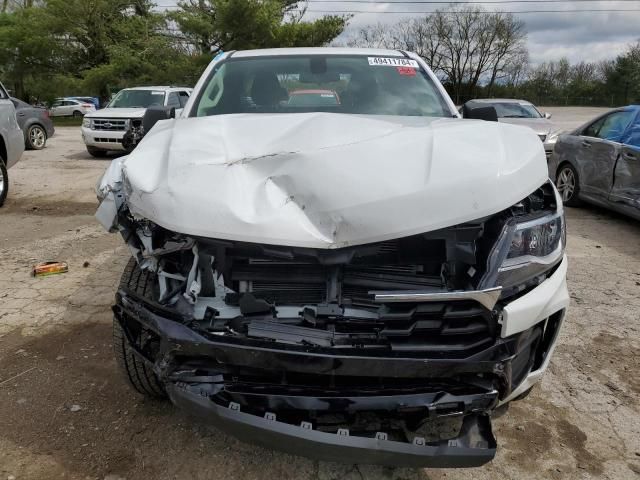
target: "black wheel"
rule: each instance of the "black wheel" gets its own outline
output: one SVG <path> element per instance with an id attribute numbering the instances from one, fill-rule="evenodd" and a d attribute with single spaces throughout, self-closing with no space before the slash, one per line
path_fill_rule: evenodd
<path id="1" fill-rule="evenodd" d="M 578 173 L 572 165 L 568 163 L 564 163 L 559 168 L 556 177 L 556 186 L 562 198 L 564 204 L 568 206 L 579 206 L 581 202 L 578 197 L 579 195 L 580 189 Z"/>
<path id="2" fill-rule="evenodd" d="M 151 357 L 158 346 L 158 340 L 152 334 L 134 326 L 127 328 L 127 335 L 118 320 L 114 318 L 113 325 L 113 342 L 115 358 L 121 372 L 131 387 L 140 394 L 153 399 L 163 399 L 167 397 L 163 384 L 145 361 L 137 355 L 131 345 L 130 340 L 135 343 L 136 349 Z M 134 259 L 130 259 L 121 277 L 120 287 L 134 291 L 143 296 L 150 298 L 155 293 L 156 277 L 151 273 L 140 269 Z"/>
<path id="3" fill-rule="evenodd" d="M 3 205 L 8 193 L 9 184 L 8 183 L 8 173 L 3 159 L 0 155 L 0 207 Z"/>
<path id="4" fill-rule="evenodd" d="M 87 152 L 92 156 L 96 158 L 104 158 L 107 156 L 108 152 L 104 150 L 98 148 L 87 146 Z"/>
<path id="5" fill-rule="evenodd" d="M 31 125 L 27 131 L 26 145 L 28 149 L 39 150 L 43 149 L 46 145 L 47 138 L 47 134 L 44 128 L 40 125 Z"/>
<path id="6" fill-rule="evenodd" d="M 77 110 L 73 112 L 73 117 L 78 118 L 78 117 L 82 117 L 83 115 L 84 114 L 80 111 Z"/>

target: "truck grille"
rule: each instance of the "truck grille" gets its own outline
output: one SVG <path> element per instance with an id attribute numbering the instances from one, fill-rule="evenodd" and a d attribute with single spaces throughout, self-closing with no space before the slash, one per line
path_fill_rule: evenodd
<path id="1" fill-rule="evenodd" d="M 425 272 L 423 265 L 354 265 L 332 266 L 286 262 L 271 262 L 260 260 L 237 266 L 232 270 L 232 281 L 238 284 L 240 292 L 251 292 L 257 298 L 261 298 L 277 305 L 296 305 L 315 304 L 336 301 L 342 304 L 375 308 L 379 307 L 368 292 L 374 290 L 411 290 L 429 288 L 443 288 L 442 279 L 438 276 Z M 237 303 L 239 296 L 231 294 L 228 298 L 229 303 Z"/>
<path id="2" fill-rule="evenodd" d="M 129 121 L 128 119 L 93 119 L 93 130 L 106 131 L 126 131 Z"/>
<path id="3" fill-rule="evenodd" d="M 361 348 L 401 355 L 405 352 L 418 352 L 425 357 L 442 358 L 463 358 L 483 349 L 495 342 L 497 323 L 492 311 L 474 300 L 447 300 L 422 303 L 417 301 L 383 303 L 375 300 L 375 291 L 445 291 L 453 288 L 445 280 L 443 273 L 447 268 L 447 254 L 452 255 L 453 245 L 439 235 L 432 237 L 420 235 L 332 251 L 234 244 L 215 250 L 227 269 L 223 271 L 225 282 L 231 291 L 225 295 L 225 304 L 240 308 L 250 338 L 343 349 Z M 284 306 L 300 306 L 298 315 L 281 319 L 272 315 Z M 470 237 L 466 231 L 456 231 L 461 251 Z M 350 314 L 350 309 L 371 312 Z M 458 269 L 466 273 L 468 267 Z"/>

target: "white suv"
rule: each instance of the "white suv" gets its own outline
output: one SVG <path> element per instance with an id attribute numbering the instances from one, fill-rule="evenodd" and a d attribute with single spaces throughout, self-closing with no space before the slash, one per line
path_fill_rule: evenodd
<path id="1" fill-rule="evenodd" d="M 141 123 L 147 107 L 158 106 L 175 107 L 178 116 L 191 95 L 192 89 L 184 87 L 153 86 L 155 87 L 138 87 L 121 90 L 104 109 L 85 115 L 82 127 L 82 136 L 88 151 L 93 157 L 104 157 L 108 151 L 126 151 L 123 141 L 126 131 L 137 123 Z"/>

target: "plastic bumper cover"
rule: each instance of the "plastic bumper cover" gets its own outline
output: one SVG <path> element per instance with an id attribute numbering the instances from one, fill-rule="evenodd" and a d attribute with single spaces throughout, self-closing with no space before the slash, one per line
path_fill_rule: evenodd
<path id="1" fill-rule="evenodd" d="M 122 142 L 126 131 L 107 131 L 95 130 L 85 127 L 81 127 L 83 140 L 85 145 L 106 150 L 123 151 L 125 150 Z"/>
<path id="2" fill-rule="evenodd" d="M 435 359 L 349 355 L 228 342 L 218 337 L 205 336 L 180 322 L 166 317 L 127 292 L 120 290 L 114 312 L 124 328 L 132 320 L 159 335 L 161 348 L 157 359 L 145 359 L 165 383 L 171 400 L 177 405 L 240 438 L 272 448 L 324 460 L 415 467 L 474 467 L 490 461 L 495 455 L 496 443 L 492 434 L 489 415 L 500 401 L 498 391 L 490 385 L 500 385 L 500 399 L 512 398 L 537 370 L 548 363 L 548 355 L 537 355 L 536 351 L 553 348 L 563 313 L 558 313 L 545 329 L 537 326 L 507 338 L 497 338 L 496 343 L 473 357 L 461 359 Z M 376 411 L 391 415 L 408 408 L 425 412 L 426 422 L 447 416 L 455 416 L 462 420 L 461 428 L 455 436 L 433 442 L 418 438 L 392 438 L 384 431 L 362 435 L 356 428 L 328 432 L 312 428 L 313 412 L 335 412 L 336 408 L 349 414 Z M 236 373 L 256 368 L 264 372 L 285 372 L 289 375 L 323 375 L 338 379 L 354 376 L 371 378 L 367 385 L 375 386 L 377 377 L 415 380 L 424 387 L 409 394 L 398 389 L 368 387 L 367 391 L 348 394 L 349 388 L 324 393 L 321 386 L 300 388 L 295 386 L 255 387 L 233 379 Z M 309 415 L 296 423 L 286 416 L 292 411 Z M 190 358 L 199 365 L 193 368 Z M 481 378 L 479 382 L 463 380 Z"/>
<path id="3" fill-rule="evenodd" d="M 373 437 L 352 436 L 348 430 L 340 429 L 337 434 L 314 430 L 309 422 L 294 425 L 278 421 L 275 414 L 267 413 L 262 417 L 242 412 L 238 403 L 231 403 L 227 406 L 218 405 L 207 396 L 200 395 L 186 387 L 171 383 L 168 387 L 168 393 L 173 403 L 243 440 L 259 444 L 266 447 L 327 461 L 409 467 L 473 467 L 482 465 L 492 460 L 495 455 L 496 443 L 492 433 L 490 419 L 486 414 L 465 415 L 458 438 L 427 443 L 424 438 L 415 437 L 412 443 L 391 440 L 381 431 Z"/>

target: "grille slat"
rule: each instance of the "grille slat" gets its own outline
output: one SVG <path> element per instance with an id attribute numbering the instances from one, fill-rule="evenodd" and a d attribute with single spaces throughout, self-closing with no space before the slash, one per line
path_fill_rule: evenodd
<path id="1" fill-rule="evenodd" d="M 92 119 L 92 129 L 100 131 L 125 131 L 129 122 L 129 119 Z"/>
<path id="2" fill-rule="evenodd" d="M 227 251 L 227 262 L 231 264 L 226 278 L 230 279 L 232 289 L 239 293 L 227 294 L 225 300 L 229 304 L 238 306 L 245 292 L 274 305 L 276 312 L 279 306 L 317 306 L 285 318 L 274 317 L 277 328 L 253 328 L 251 338 L 277 342 L 294 343 L 313 345 L 317 328 L 325 334 L 330 348 L 351 349 L 375 349 L 391 353 L 395 351 L 415 351 L 427 357 L 442 358 L 460 358 L 471 355 L 496 339 L 496 325 L 492 313 L 474 301 L 464 300 L 429 303 L 403 303 L 380 305 L 369 292 L 377 290 L 428 290 L 445 288 L 442 272 L 447 256 L 446 243 L 442 241 L 415 236 L 336 252 L 274 251 L 264 248 Z M 344 316 L 341 307 L 364 309 L 375 314 Z"/>

